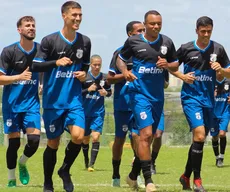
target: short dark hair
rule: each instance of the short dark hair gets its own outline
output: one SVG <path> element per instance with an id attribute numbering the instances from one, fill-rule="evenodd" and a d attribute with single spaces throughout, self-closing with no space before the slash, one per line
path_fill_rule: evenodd
<path id="1" fill-rule="evenodd" d="M 149 17 L 147 16 L 151 14 L 156 15 L 161 15 L 158 11 L 154 10 L 149 10 L 151 11 L 146 12 L 144 16 L 144 20 L 146 21 L 146 18 Z"/>
<path id="2" fill-rule="evenodd" d="M 65 13 L 66 12 L 71 8 L 77 8 L 81 9 L 81 5 L 75 1 L 68 1 L 64 3 L 61 8 L 61 13 Z"/>
<path id="3" fill-rule="evenodd" d="M 129 22 L 126 26 L 126 30 L 127 36 L 129 32 L 133 30 L 133 26 L 136 24 L 140 24 L 142 22 L 138 21 L 133 21 Z"/>
<path id="4" fill-rule="evenodd" d="M 196 23 L 196 27 L 197 29 L 201 26 L 206 26 L 211 25 L 213 28 L 213 20 L 210 18 L 206 16 L 203 16 L 199 18 L 198 19 Z"/>
<path id="5" fill-rule="evenodd" d="M 34 17 L 30 16 L 24 16 L 22 17 L 18 20 L 16 24 L 17 26 L 17 28 L 21 26 L 23 21 L 34 21 L 35 23 L 35 21 Z"/>

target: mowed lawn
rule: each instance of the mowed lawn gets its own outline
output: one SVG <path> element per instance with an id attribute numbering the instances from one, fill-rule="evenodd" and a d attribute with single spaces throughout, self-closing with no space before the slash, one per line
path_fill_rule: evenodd
<path id="1" fill-rule="evenodd" d="M 122 188 L 115 188 L 111 187 L 112 162 L 111 157 L 111 148 L 107 147 L 102 147 L 99 154 L 98 159 L 95 166 L 96 170 L 95 172 L 87 172 L 84 168 L 82 152 L 71 169 L 72 179 L 75 185 L 75 191 L 80 192 L 127 192 L 131 191 L 124 181 L 131 168 L 132 154 L 131 149 L 124 149 L 121 167 L 121 180 Z M 169 191 L 173 192 L 177 191 L 181 191 L 181 187 L 179 184 L 178 179 L 182 172 L 183 172 L 187 156 L 188 147 L 169 147 L 163 146 L 159 155 L 157 162 L 157 175 L 153 176 L 154 181 L 157 185 L 159 191 Z M 227 146 L 225 161 L 225 166 L 222 168 L 217 168 L 214 164 L 215 160 L 211 146 L 205 146 L 205 150 L 202 170 L 203 182 L 204 186 L 206 186 L 207 191 L 230 191 L 230 157 L 229 146 Z M 39 148 L 36 154 L 28 163 L 28 167 L 31 177 L 30 183 L 26 186 L 22 186 L 19 180 L 17 180 L 18 187 L 16 188 L 10 189 L 6 187 L 7 179 L 7 172 L 5 158 L 6 147 L 0 146 L 0 192 L 5 192 L 12 191 L 16 192 L 27 191 L 42 191 L 43 179 L 43 174 L 42 157 L 44 148 Z M 58 160 L 53 178 L 54 182 L 55 192 L 63 192 L 61 179 L 57 175 L 57 170 L 61 165 L 64 153 L 64 147 L 61 147 L 58 152 Z M 138 191 L 144 191 L 143 189 Z M 21 149 L 19 155 L 22 151 Z M 17 174 L 18 176 L 18 169 Z"/>

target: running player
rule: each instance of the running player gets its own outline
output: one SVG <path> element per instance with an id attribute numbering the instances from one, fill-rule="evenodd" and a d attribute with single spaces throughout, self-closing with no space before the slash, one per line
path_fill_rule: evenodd
<path id="1" fill-rule="evenodd" d="M 43 106 L 44 110 L 43 115 L 47 138 L 48 137 L 47 146 L 44 152 L 43 160 L 44 172 L 44 191 L 54 191 L 52 177 L 56 162 L 56 154 L 58 149 L 60 138 L 65 129 L 71 133 L 71 139 L 66 148 L 63 164 L 58 171 L 58 174 L 63 181 L 64 188 L 67 192 L 71 192 L 75 189 L 70 176 L 70 169 L 74 161 L 78 155 L 81 149 L 81 145 L 84 136 L 85 120 L 84 111 L 82 105 L 82 88 L 81 81 L 84 81 L 89 67 L 91 46 L 90 39 L 80 33 L 76 32 L 79 28 L 82 18 L 82 14 L 81 5 L 74 1 L 67 1 L 62 6 L 61 11 L 64 22 L 64 26 L 61 31 L 56 32 L 43 38 L 41 44 L 41 46 L 34 60 L 32 67 L 33 71 L 39 71 L 44 72 L 43 93 Z"/>
<path id="2" fill-rule="evenodd" d="M 8 46 L 4 48 L 1 54 L 0 65 L 0 84 L 4 85 L 2 103 L 2 108 L 5 134 L 8 134 L 8 143 L 9 143 L 6 154 L 6 159 L 8 171 L 8 187 L 16 187 L 16 180 L 15 171 L 17 159 L 17 152 L 20 146 L 20 134 L 21 130 L 27 134 L 27 143 L 24 149 L 24 151 L 18 162 L 20 180 L 23 185 L 27 185 L 30 179 L 26 164 L 28 160 L 38 149 L 40 138 L 40 107 L 38 93 L 39 74 L 35 72 L 31 73 L 30 68 L 32 64 L 32 61 L 40 45 L 33 41 L 36 35 L 35 20 L 32 16 L 24 16 L 18 20 L 17 25 L 18 31 L 20 35 L 20 41 Z"/>
<path id="3" fill-rule="evenodd" d="M 121 95 L 120 92 L 125 84 L 127 82 L 126 81 L 123 75 L 118 69 L 116 65 L 116 60 L 120 51 L 122 47 L 120 47 L 115 51 L 109 67 L 108 80 L 110 84 L 115 84 L 114 87 L 114 97 L 113 104 L 114 108 L 115 130 L 115 138 L 112 149 L 113 154 L 112 161 L 113 169 L 112 182 L 112 186 L 115 187 L 120 187 L 120 173 L 119 169 L 120 169 L 121 158 L 123 150 L 123 146 L 126 138 L 127 131 L 132 129 L 132 116 L 133 116 L 130 108 L 129 107 L 124 95 Z M 130 21 L 126 26 L 126 32 L 128 36 L 130 36 L 143 33 L 145 30 L 144 25 L 139 21 Z M 127 61 L 128 69 L 131 70 L 132 68 L 132 61 L 131 59 Z"/>
<path id="4" fill-rule="evenodd" d="M 230 69 L 224 69 L 229 63 L 228 57 L 222 45 L 210 40 L 213 28 L 213 22 L 211 18 L 205 16 L 198 19 L 196 25 L 196 32 L 198 36 L 197 40 L 184 44 L 178 49 L 177 54 L 180 64 L 184 62 L 184 73 L 193 72 L 189 75 L 196 77 L 192 84 L 184 82 L 181 93 L 182 106 L 189 125 L 193 135 L 193 142 L 188 153 L 188 158 L 184 174 L 179 178 L 184 190 L 190 190 L 190 177 L 193 171 L 194 175 L 194 191 L 201 192 L 206 191 L 202 185 L 201 174 L 200 176 L 203 153 L 204 142 L 209 129 L 212 128 L 213 111 L 214 103 L 214 90 L 216 78 L 216 71 L 223 76 L 230 76 Z"/>
<path id="5" fill-rule="evenodd" d="M 108 97 L 111 96 L 111 86 L 108 84 L 106 75 L 100 72 L 102 64 L 102 58 L 98 55 L 92 55 L 90 61 L 90 66 L 91 70 L 87 75 L 86 81 L 82 83 L 83 106 L 85 113 L 85 136 L 83 140 L 82 146 L 84 157 L 85 162 L 85 166 L 90 172 L 94 171 L 94 166 L 99 150 L 100 144 L 99 140 L 102 133 L 105 112 L 104 103 L 104 96 Z M 92 145 L 90 162 L 89 164 L 89 160 L 88 153 L 89 149 L 90 133 L 92 137 Z"/>
<path id="6" fill-rule="evenodd" d="M 152 10 L 146 13 L 144 18 L 145 20 L 144 24 L 146 30 L 145 34 L 136 35 L 129 38 L 122 49 L 117 60 L 117 65 L 127 81 L 130 81 L 128 89 L 130 100 L 130 105 L 135 119 L 135 123 L 140 132 L 140 137 L 138 147 L 138 155 L 145 180 L 146 192 L 156 191 L 156 189 L 151 178 L 151 155 L 150 148 L 152 137 L 156 130 L 162 113 L 164 101 L 164 69 L 177 70 L 178 65 L 176 57 L 176 53 L 174 45 L 171 39 L 166 36 L 159 33 L 161 29 L 162 22 L 162 18 L 159 12 Z M 136 179 L 138 170 L 133 174 L 128 176 L 127 181 L 131 187 L 136 187 L 137 185 Z M 133 68 L 131 73 L 127 68 L 126 62 L 131 56 L 133 60 Z"/>

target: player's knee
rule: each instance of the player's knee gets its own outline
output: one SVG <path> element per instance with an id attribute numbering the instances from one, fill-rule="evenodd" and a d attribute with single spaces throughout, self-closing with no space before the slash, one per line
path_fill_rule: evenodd
<path id="1" fill-rule="evenodd" d="M 154 135 L 154 139 L 156 139 L 161 140 L 162 136 L 162 133 L 157 133 Z"/>
<path id="2" fill-rule="evenodd" d="M 114 145 L 119 146 L 123 146 L 125 141 L 125 138 L 123 138 L 115 137 Z"/>
<path id="3" fill-rule="evenodd" d="M 10 137 L 9 142 L 8 148 L 14 150 L 18 151 L 17 150 L 19 149 L 20 145 L 20 138 L 11 138 Z"/>
<path id="4" fill-rule="evenodd" d="M 212 141 L 217 141 L 219 138 L 218 134 L 217 136 L 213 136 L 212 139 Z"/>
<path id="5" fill-rule="evenodd" d="M 198 134 L 194 137 L 194 141 L 200 142 L 204 142 L 206 137 L 204 137 L 206 136 L 202 134 Z"/>
<path id="6" fill-rule="evenodd" d="M 222 131 L 219 133 L 219 137 L 222 138 L 226 137 L 226 132 Z"/>
<path id="7" fill-rule="evenodd" d="M 84 139 L 84 134 L 83 134 L 79 132 L 75 132 L 71 134 L 72 140 L 73 141 L 75 142 L 73 143 L 82 143 Z"/>
<path id="8" fill-rule="evenodd" d="M 25 147 L 25 151 L 24 152 L 27 157 L 31 157 L 37 150 L 39 145 L 40 139 L 40 135 L 32 134 L 31 134 L 27 135 L 28 144 L 27 142 L 28 147 Z"/>

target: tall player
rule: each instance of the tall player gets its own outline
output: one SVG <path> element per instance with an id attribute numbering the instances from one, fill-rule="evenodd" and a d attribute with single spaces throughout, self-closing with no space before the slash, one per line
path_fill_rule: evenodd
<path id="1" fill-rule="evenodd" d="M 122 47 L 120 47 L 115 51 L 109 67 L 108 80 L 110 84 L 115 84 L 114 87 L 114 97 L 113 104 L 114 108 L 115 130 L 115 138 L 112 149 L 113 154 L 112 161 L 113 169 L 112 182 L 112 186 L 116 187 L 120 187 L 120 173 L 119 169 L 120 169 L 121 158 L 123 150 L 123 146 L 126 138 L 127 131 L 132 129 L 132 125 L 131 121 L 133 116 L 130 107 L 129 107 L 124 95 L 121 95 L 120 93 L 122 89 L 126 82 L 125 77 L 121 73 L 117 67 L 116 64 L 116 60 L 120 51 Z M 144 25 L 139 21 L 130 21 L 126 26 L 126 32 L 128 36 L 130 36 L 143 33 L 145 30 Z M 132 61 L 131 59 L 127 61 L 128 69 L 131 70 L 132 68 Z"/>
<path id="2" fill-rule="evenodd" d="M 90 61 L 90 67 L 91 69 L 89 73 L 87 74 L 86 81 L 82 83 L 83 106 L 85 113 L 85 136 L 83 140 L 82 147 L 83 152 L 85 161 L 85 166 L 88 170 L 90 172 L 94 171 L 94 166 L 99 150 L 100 144 L 99 140 L 102 133 L 105 113 L 105 109 L 104 104 L 105 98 L 103 97 L 108 97 L 112 94 L 111 90 L 111 86 L 107 83 L 107 76 L 100 71 L 102 66 L 102 58 L 98 55 L 92 55 Z M 90 163 L 89 160 L 88 153 L 89 149 L 90 133 L 92 138 L 92 145 Z"/>
<path id="3" fill-rule="evenodd" d="M 29 68 L 31 67 L 33 59 L 40 45 L 33 41 L 36 33 L 35 24 L 35 19 L 31 16 L 24 16 L 18 20 L 17 25 L 18 31 L 20 35 L 20 41 L 8 46 L 4 48 L 1 54 L 0 65 L 0 84 L 4 85 L 2 103 L 2 108 L 5 134 L 8 134 L 8 143 L 9 143 L 6 154 L 6 159 L 8 171 L 8 187 L 16 187 L 16 180 L 15 171 L 17 159 L 17 152 L 20 146 L 20 134 L 21 130 L 27 134 L 27 143 L 21 156 L 18 163 L 19 168 L 20 180 L 23 185 L 27 185 L 30 179 L 30 177 L 26 165 L 27 160 L 35 153 L 39 145 L 40 137 L 40 107 L 38 93 L 39 73 L 31 73 Z"/>
<path id="4" fill-rule="evenodd" d="M 58 174 L 63 181 L 64 189 L 68 192 L 72 192 L 74 188 L 70 175 L 70 169 L 74 161 L 78 155 L 81 149 L 81 145 L 84 136 L 85 120 L 84 111 L 82 105 L 82 90 L 81 81 L 84 81 L 89 67 L 91 46 L 90 39 L 80 33 L 76 32 L 79 28 L 82 18 L 82 14 L 81 5 L 74 1 L 66 1 L 61 8 L 62 17 L 64 21 L 64 26 L 61 31 L 56 32 L 43 38 L 40 48 L 33 63 L 33 70 L 45 72 L 44 74 L 43 93 L 43 105 L 44 111 L 43 116 L 47 138 L 48 138 L 47 147 L 44 152 L 43 160 L 44 172 L 44 191 L 54 191 L 52 177 L 56 161 L 56 155 L 59 144 L 60 138 L 65 129 L 71 133 L 71 139 L 66 148 L 63 164 L 58 171 Z"/>
<path id="5" fill-rule="evenodd" d="M 146 13 L 144 19 L 144 23 L 146 31 L 144 34 L 137 35 L 128 38 L 117 59 L 117 64 L 122 73 L 127 81 L 130 81 L 128 89 L 130 100 L 130 105 L 135 119 L 135 123 L 140 132 L 140 137 L 138 147 L 138 156 L 140 160 L 140 164 L 145 180 L 146 192 L 156 191 L 156 189 L 151 178 L 151 173 L 150 169 L 151 165 L 151 153 L 150 148 L 152 137 L 156 130 L 162 113 L 164 101 L 164 69 L 176 70 L 178 66 L 174 44 L 171 39 L 164 35 L 159 34 L 162 24 L 162 18 L 159 12 L 152 10 Z M 137 174 L 134 174 L 126 179 L 129 180 L 130 186 L 135 187 L 136 185 Z M 131 56 L 133 60 L 133 67 L 132 72 L 127 69 L 126 62 Z"/>
<path id="6" fill-rule="evenodd" d="M 190 177 L 193 171 L 194 175 L 194 191 L 201 192 L 206 191 L 202 185 L 201 174 L 200 176 L 203 153 L 203 147 L 207 132 L 213 126 L 212 121 L 213 117 L 214 97 L 214 90 L 216 78 L 216 71 L 223 76 L 230 76 L 230 70 L 225 68 L 229 63 L 228 57 L 222 45 L 210 40 L 213 28 L 213 22 L 211 18 L 205 16 L 198 19 L 196 25 L 197 40 L 184 44 L 178 49 L 177 54 L 180 64 L 184 62 L 184 73 L 194 72 L 190 76 L 195 76 L 195 80 L 192 84 L 184 83 L 182 88 L 181 95 L 182 104 L 184 112 L 193 135 L 193 141 L 188 153 L 188 158 L 184 174 L 179 178 L 184 190 L 190 189 Z"/>

